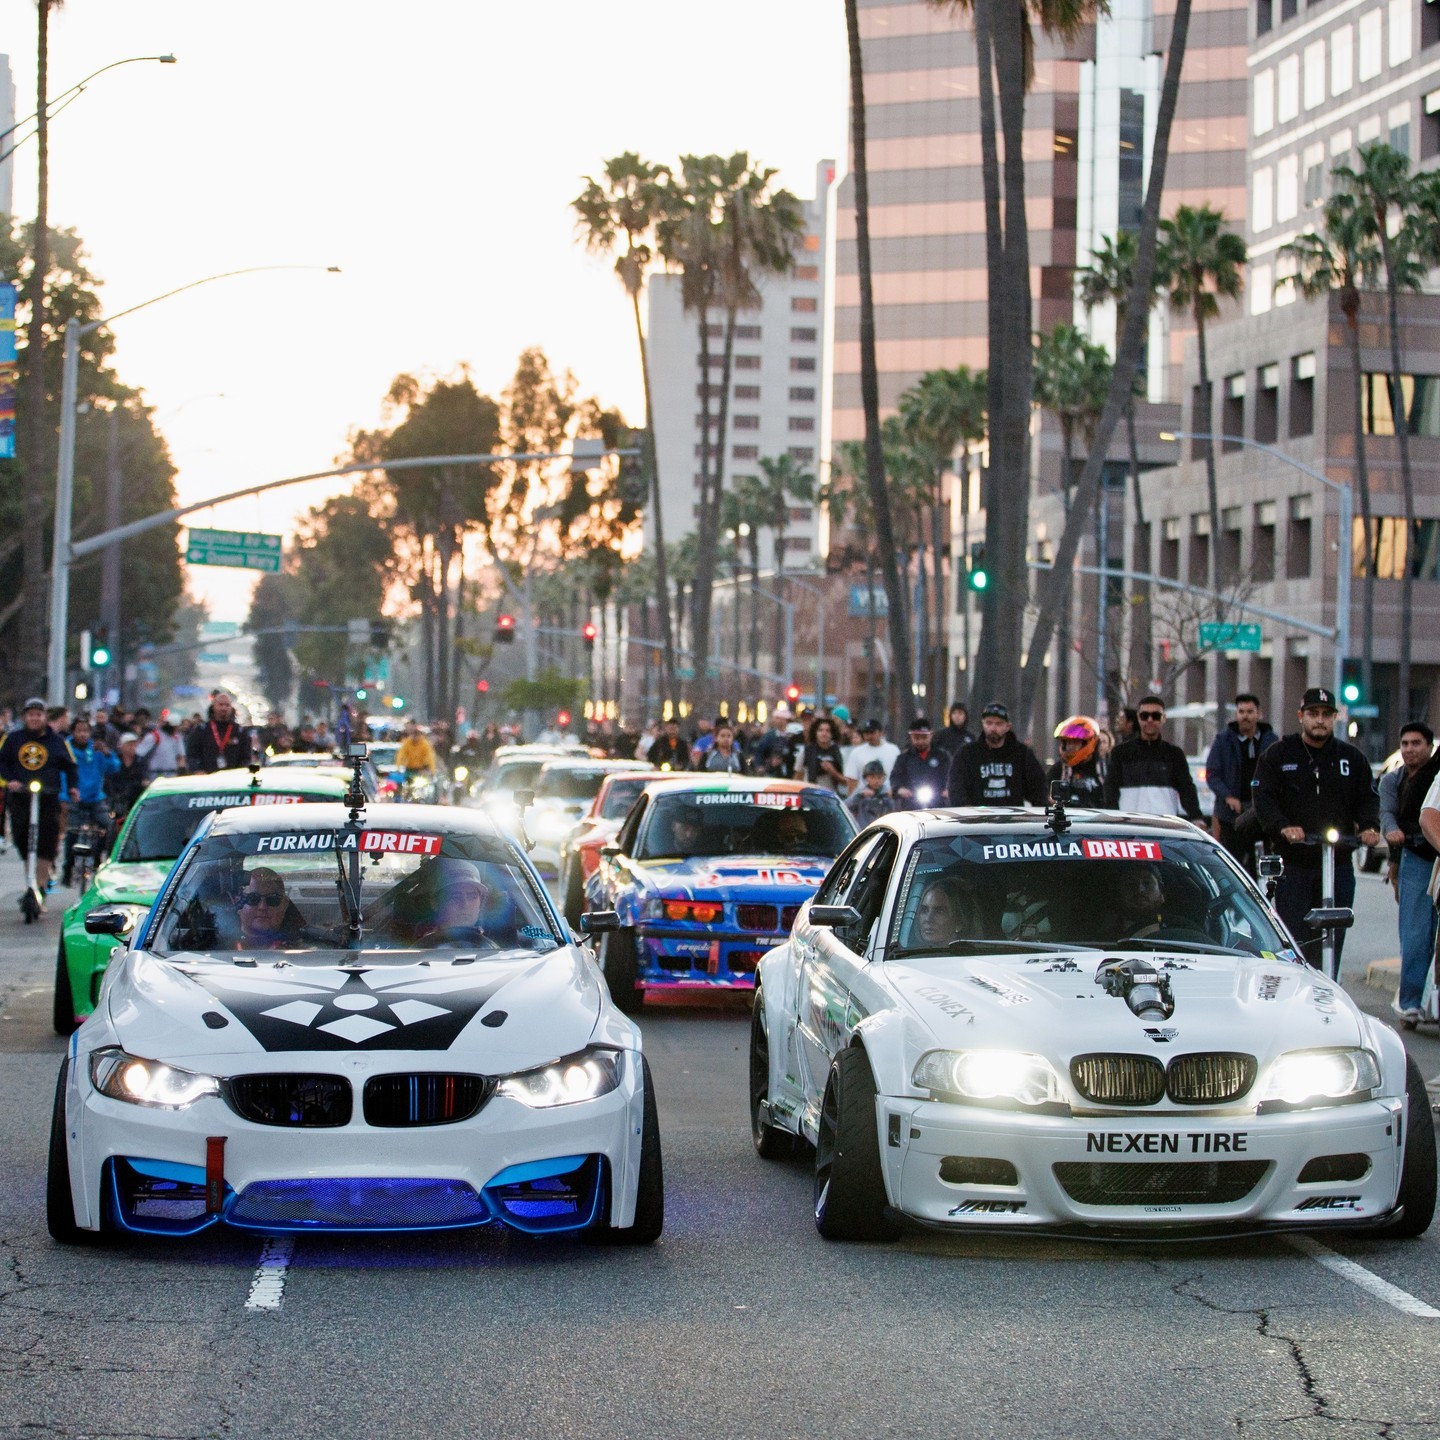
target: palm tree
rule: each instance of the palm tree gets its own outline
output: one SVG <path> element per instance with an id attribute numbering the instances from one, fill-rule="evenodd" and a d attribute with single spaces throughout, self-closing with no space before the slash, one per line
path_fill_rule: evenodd
<path id="1" fill-rule="evenodd" d="M 792 455 L 786 453 L 775 457 L 761 457 L 758 463 L 762 473 L 760 484 L 764 502 L 765 524 L 773 530 L 774 557 L 777 595 L 783 603 L 787 601 L 784 579 L 786 540 L 791 502 L 813 503 L 815 496 L 815 479 Z M 783 604 L 777 610 L 776 650 L 777 670 L 781 667 L 785 609 Z"/>
<path id="2" fill-rule="evenodd" d="M 1326 202 L 1321 229 L 1305 233 L 1281 249 L 1280 255 L 1296 262 L 1296 286 L 1305 298 L 1316 299 L 1335 293 L 1346 321 L 1352 368 L 1353 444 L 1356 466 L 1356 483 L 1362 519 L 1362 686 L 1367 702 L 1373 694 L 1373 649 L 1376 540 L 1368 468 L 1363 397 L 1363 375 L 1358 324 L 1363 290 L 1374 286 L 1380 269 L 1380 254 L 1355 194 L 1340 190 Z M 1346 549 L 1351 537 L 1340 537 L 1340 563 L 1347 563 Z"/>
<path id="3" fill-rule="evenodd" d="M 850 440 L 836 445 L 829 478 L 819 489 L 817 499 L 827 512 L 833 555 L 835 534 L 848 526 L 864 537 L 864 554 L 866 567 L 868 620 L 866 710 L 873 711 L 883 706 L 884 698 L 877 685 L 875 665 L 878 638 L 877 563 L 873 518 L 865 476 L 865 448 L 862 442 Z"/>
<path id="4" fill-rule="evenodd" d="M 1417 246 L 1421 244 L 1409 158 L 1386 143 L 1361 146 L 1359 170 L 1341 164 L 1331 172 L 1341 192 L 1353 196 L 1370 240 L 1378 247 L 1387 298 L 1391 359 L 1389 389 L 1392 419 L 1400 458 L 1406 532 L 1405 562 L 1402 569 L 1397 711 L 1402 720 L 1410 715 L 1410 694 L 1414 553 L 1417 530 L 1409 441 L 1409 420 L 1403 395 L 1397 295 L 1401 289 L 1418 289 L 1423 280 L 1423 266 L 1417 263 Z M 1390 229 L 1392 215 L 1400 222 L 1393 236 Z M 1433 235 L 1425 243 L 1426 248 L 1434 244 Z"/>
<path id="5" fill-rule="evenodd" d="M 585 188 L 572 203 L 587 248 L 605 255 L 614 251 L 623 236 L 624 249 L 618 253 L 614 268 L 630 299 L 640 354 L 646 413 L 645 432 L 650 475 L 650 498 L 655 541 L 655 570 L 666 694 L 676 695 L 674 638 L 667 598 L 666 557 L 652 391 L 647 342 L 641 317 L 639 298 L 653 253 L 650 242 L 661 203 L 661 187 L 669 174 L 667 167 L 647 163 L 631 151 L 604 162 L 601 181 L 586 176 Z"/>
<path id="6" fill-rule="evenodd" d="M 1237 299 L 1243 286 L 1243 270 L 1247 253 L 1242 237 L 1227 229 L 1225 215 L 1208 204 L 1197 207 L 1181 205 L 1171 219 L 1161 222 L 1162 255 L 1156 266 L 1166 278 L 1173 310 L 1188 312 L 1196 328 L 1201 400 L 1204 405 L 1203 432 L 1210 435 L 1213 425 L 1205 323 L 1219 315 L 1219 297 Z M 1209 511 L 1208 587 L 1218 594 L 1218 555 L 1220 527 L 1214 441 L 1204 441 L 1204 453 Z M 1217 597 L 1216 618 L 1220 618 L 1223 604 Z"/>
<path id="7" fill-rule="evenodd" d="M 852 165 L 856 218 L 857 275 L 860 295 L 859 333 L 862 401 L 864 418 L 865 474 L 888 605 L 888 624 L 894 672 L 907 677 L 911 674 L 911 652 L 887 486 L 881 433 L 870 239 L 863 59 L 859 32 L 857 0 L 845 0 L 850 86 Z M 892 686 L 890 717 L 892 731 L 898 723 L 898 691 Z"/>
<path id="8" fill-rule="evenodd" d="M 1091 342 L 1073 325 L 1057 325 L 1048 335 L 1036 337 L 1034 369 L 1036 402 L 1053 413 L 1061 425 L 1063 453 L 1061 485 L 1062 501 L 1067 520 L 1070 512 L 1074 441 L 1077 431 L 1088 439 L 1100 417 L 1110 385 L 1112 368 L 1106 349 Z M 1061 712 L 1069 710 L 1069 661 L 1072 600 L 1067 594 L 1061 613 L 1057 639 L 1056 704 Z M 1099 655 L 1100 675 L 1105 676 L 1105 660 Z M 1102 584 L 1100 604 L 1106 600 Z"/>
<path id="9" fill-rule="evenodd" d="M 756 672 L 759 668 L 759 586 L 761 563 L 760 534 L 766 523 L 767 503 L 764 485 L 757 475 L 746 474 L 737 477 L 731 494 L 735 504 L 737 533 L 744 529 L 745 546 L 750 564 L 750 604 L 749 608 L 750 666 Z M 758 686 L 758 674 L 754 677 Z"/>

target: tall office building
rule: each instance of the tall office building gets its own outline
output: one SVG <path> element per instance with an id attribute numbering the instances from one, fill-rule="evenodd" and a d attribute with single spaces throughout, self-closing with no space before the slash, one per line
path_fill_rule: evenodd
<path id="1" fill-rule="evenodd" d="M 825 318 L 828 308 L 824 284 L 829 192 L 834 181 L 835 161 L 823 160 L 817 167 L 814 199 L 803 201 L 804 231 L 791 273 L 760 280 L 760 306 L 740 313 L 736 331 L 723 465 L 727 489 L 741 475 L 757 473 L 758 459 L 790 454 L 812 475 L 819 475 Z M 647 328 L 664 524 L 667 542 L 673 542 L 696 529 L 704 445 L 698 317 L 683 307 L 680 276 L 658 272 L 650 277 Z M 786 538 L 787 565 L 804 569 L 817 552 L 818 528 L 816 506 L 798 503 L 791 509 Z M 719 406 L 725 324 L 723 313 L 713 313 L 708 326 L 712 425 Z M 762 537 L 764 563 L 772 564 L 775 535 L 768 531 Z"/>

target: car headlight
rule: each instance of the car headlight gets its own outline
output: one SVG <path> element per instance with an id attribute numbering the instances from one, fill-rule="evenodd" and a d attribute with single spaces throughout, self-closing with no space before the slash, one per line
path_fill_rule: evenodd
<path id="1" fill-rule="evenodd" d="M 1333 1049 L 1290 1052 L 1282 1055 L 1271 1065 L 1260 1096 L 1259 1111 L 1297 1109 L 1339 1104 L 1366 1099 L 1380 1084 L 1379 1068 L 1373 1053 L 1362 1049 Z"/>
<path id="2" fill-rule="evenodd" d="M 217 1077 L 191 1072 L 156 1061 L 135 1057 L 116 1047 L 97 1050 L 90 1056 L 90 1077 L 96 1090 L 111 1098 L 154 1108 L 173 1109 L 185 1108 L 201 1098 L 220 1094 Z"/>
<path id="3" fill-rule="evenodd" d="M 646 897 L 641 905 L 640 916 L 641 920 L 656 920 L 663 919 L 665 914 L 664 907 L 664 902 L 660 897 L 652 895 Z"/>
<path id="4" fill-rule="evenodd" d="M 915 1086 L 941 1098 L 982 1105 L 1038 1107 L 1061 1106 L 1068 1110 L 1061 1093 L 1056 1072 L 1047 1060 L 1036 1054 L 1003 1050 L 930 1051 L 918 1061 L 911 1080 Z"/>
<path id="5" fill-rule="evenodd" d="M 565 835 L 573 823 L 562 811 L 548 809 L 541 812 L 533 822 L 534 833 L 540 838 L 557 840 Z"/>
<path id="6" fill-rule="evenodd" d="M 506 1077 L 497 1085 L 496 1094 L 517 1100 L 530 1108 L 549 1108 L 592 1100 L 614 1091 L 619 1085 L 623 1071 L 622 1052 L 600 1049 L 589 1049 L 539 1068 Z"/>

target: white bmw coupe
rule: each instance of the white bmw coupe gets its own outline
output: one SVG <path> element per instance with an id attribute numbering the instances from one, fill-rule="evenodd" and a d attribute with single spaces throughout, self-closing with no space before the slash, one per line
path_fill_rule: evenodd
<path id="1" fill-rule="evenodd" d="M 352 789 L 353 808 L 336 804 L 222 811 L 202 824 L 142 923 L 110 963 L 95 1012 L 73 1036 L 56 1088 L 46 1206 L 51 1235 L 70 1244 L 121 1232 L 185 1236 L 218 1224 L 259 1231 L 444 1229 L 497 1223 L 528 1233 L 574 1230 L 607 1242 L 651 1243 L 663 1227 L 663 1180 L 655 1099 L 636 1026 L 613 1006 L 596 964 L 563 923 L 521 852 L 483 813 L 421 805 L 371 807 Z M 101 908 L 87 916 L 87 929 L 124 935 L 134 912 Z"/>
<path id="2" fill-rule="evenodd" d="M 1308 967 L 1263 894 L 1210 837 L 1185 822 L 1101 812 L 1015 809 L 900 813 L 875 822 L 842 853 L 786 943 L 763 958 L 752 1024 L 750 1110 L 754 1143 L 762 1158 L 790 1155 L 801 1140 L 814 1147 L 816 1225 L 831 1239 L 888 1239 L 902 1225 L 1174 1234 L 1338 1226 L 1413 1237 L 1429 1226 L 1436 1198 L 1436 1140 L 1425 1083 L 1394 1030 L 1361 1012 L 1340 987 Z"/>

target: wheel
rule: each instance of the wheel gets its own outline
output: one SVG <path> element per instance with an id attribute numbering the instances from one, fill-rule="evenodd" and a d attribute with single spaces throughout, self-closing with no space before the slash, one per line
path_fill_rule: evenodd
<path id="1" fill-rule="evenodd" d="M 749 1068 L 750 1086 L 750 1115 L 752 1139 L 756 1152 L 763 1160 L 787 1159 L 795 1153 L 795 1136 L 769 1122 L 768 1091 L 770 1072 L 768 1029 L 763 992 L 757 985 L 752 1013 Z"/>
<path id="2" fill-rule="evenodd" d="M 663 1230 L 664 1212 L 663 1168 L 657 1106 L 648 1064 L 642 1054 L 639 1058 L 643 1087 L 643 1115 L 641 1131 L 641 1151 L 634 1221 L 629 1227 L 614 1227 L 601 1219 L 584 1234 L 589 1243 L 620 1245 L 649 1245 L 659 1238 Z"/>
<path id="3" fill-rule="evenodd" d="M 563 905 L 565 917 L 572 927 L 578 929 L 581 915 L 585 907 L 585 899 L 578 861 L 572 856 L 562 873 L 564 898 Z"/>
<path id="4" fill-rule="evenodd" d="M 602 967 L 613 1001 L 624 1013 L 631 1014 L 638 1012 L 643 1005 L 644 995 L 637 982 L 638 967 L 635 936 L 632 929 L 606 932 L 602 949 Z"/>
<path id="5" fill-rule="evenodd" d="M 91 1245 L 99 1243 L 105 1238 L 105 1228 L 98 1232 L 83 1229 L 76 1223 L 70 1179 L 66 1130 L 65 1093 L 70 1061 L 68 1057 L 62 1064 L 56 1089 L 49 1145 L 46 1191 L 46 1216 L 48 1232 L 57 1243 L 73 1245 Z"/>
<path id="6" fill-rule="evenodd" d="M 887 1200 L 882 1175 L 876 1111 L 876 1089 L 868 1058 L 860 1048 L 851 1047 L 836 1057 L 831 1066 L 821 1111 L 816 1148 L 815 1189 L 815 1220 L 822 1237 L 835 1240 L 880 1241 L 894 1239 L 899 1229 L 886 1213 Z"/>
<path id="7" fill-rule="evenodd" d="M 63 938 L 59 941 L 53 997 L 53 1028 L 58 1035 L 69 1036 L 77 1027 L 73 996 L 66 956 L 65 942 Z"/>
<path id="8" fill-rule="evenodd" d="M 1437 1197 L 1437 1154 L 1434 1121 L 1423 1077 L 1413 1058 L 1407 1058 L 1406 1086 L 1407 1090 L 1407 1113 L 1402 1173 L 1397 1199 L 1401 1214 L 1376 1232 L 1394 1238 L 1414 1238 L 1424 1233 L 1432 1221 Z"/>

